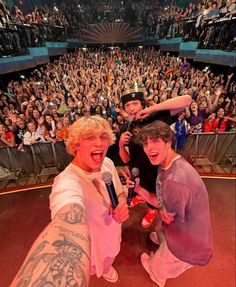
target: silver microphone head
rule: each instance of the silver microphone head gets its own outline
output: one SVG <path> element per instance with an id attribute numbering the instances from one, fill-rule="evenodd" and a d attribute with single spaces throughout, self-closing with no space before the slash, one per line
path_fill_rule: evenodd
<path id="1" fill-rule="evenodd" d="M 133 122 L 134 118 L 134 116 L 129 116 L 128 119 L 128 123 L 129 125 Z"/>
<path id="2" fill-rule="evenodd" d="M 129 116 L 128 120 L 127 131 L 130 131 L 131 125 L 134 119 L 134 117 L 133 116 Z"/>
<path id="3" fill-rule="evenodd" d="M 135 177 L 139 176 L 139 169 L 135 167 L 131 170 L 131 172 L 133 177 Z"/>
<path id="4" fill-rule="evenodd" d="M 107 171 L 102 174 L 102 179 L 105 183 L 106 184 L 110 184 L 112 181 L 112 174 L 109 172 Z"/>

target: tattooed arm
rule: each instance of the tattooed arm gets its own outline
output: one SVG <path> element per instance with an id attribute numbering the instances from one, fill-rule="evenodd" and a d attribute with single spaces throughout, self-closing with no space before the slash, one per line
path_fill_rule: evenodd
<path id="1" fill-rule="evenodd" d="M 69 204 L 60 209 L 52 221 L 39 236 L 31 248 L 21 268 L 10 286 L 15 287 L 46 286 L 59 286 L 63 287 L 72 286 L 85 287 L 89 286 L 90 270 L 90 240 L 84 207 L 79 204 Z"/>

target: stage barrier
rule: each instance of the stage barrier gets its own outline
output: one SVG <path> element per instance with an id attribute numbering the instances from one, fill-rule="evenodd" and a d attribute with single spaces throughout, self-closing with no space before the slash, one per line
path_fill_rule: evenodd
<path id="1" fill-rule="evenodd" d="M 197 133 L 189 136 L 182 154 L 198 171 L 201 167 L 200 171 L 210 173 L 227 173 L 231 174 L 236 171 L 234 170 L 236 163 L 236 149 L 235 145 L 236 133 L 226 132 L 228 133 Z"/>
<path id="2" fill-rule="evenodd" d="M 73 158 L 66 151 L 66 147 L 64 142 L 58 142 L 54 144 L 49 142 L 44 143 L 40 143 L 29 146 L 24 146 L 23 150 L 20 150 L 16 147 L 12 148 L 6 147 L 0 147 L 0 189 L 8 187 L 28 185 L 46 182 L 51 177 L 53 177 L 63 170 Z M 189 135 L 184 149 L 181 153 L 197 170 L 203 173 L 210 173 L 214 174 L 219 173 L 230 174 L 235 173 L 236 163 L 236 148 L 235 143 L 236 137 L 236 133 L 201 133 L 197 134 Z M 111 155 L 111 157 L 115 163 L 120 162 L 117 148 L 112 150 L 117 152 Z"/>

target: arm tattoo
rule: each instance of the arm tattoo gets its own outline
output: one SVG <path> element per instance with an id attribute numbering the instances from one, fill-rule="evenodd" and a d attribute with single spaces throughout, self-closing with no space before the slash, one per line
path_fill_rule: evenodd
<path id="1" fill-rule="evenodd" d="M 81 205 L 77 204 L 74 204 L 70 206 L 70 210 L 64 213 L 59 214 L 59 218 L 64 221 L 70 224 L 85 224 L 86 222 L 84 215 L 84 209 Z"/>
<path id="2" fill-rule="evenodd" d="M 26 266 L 31 264 L 34 258 L 36 258 L 39 254 L 45 247 L 48 243 L 48 241 L 44 241 L 40 243 L 35 249 L 32 253 L 30 257 L 29 257 L 27 261 L 22 267 L 18 276 L 23 276 L 21 275 L 25 272 Z"/>
<path id="3" fill-rule="evenodd" d="M 55 240 L 52 244 L 56 251 L 49 253 L 40 253 L 45 246 L 45 242 L 43 242 L 38 246 L 36 248 L 24 265 L 18 277 L 22 277 L 16 287 L 43 287 L 47 286 L 54 287 L 86 287 L 87 285 L 85 273 L 83 269 L 84 264 L 83 264 L 82 260 L 85 256 L 89 260 L 90 260 L 89 256 L 81 246 L 68 236 L 62 236 L 63 238 L 59 240 Z"/>
<path id="4" fill-rule="evenodd" d="M 90 242 L 90 237 L 88 236 L 87 238 L 80 234 L 80 233 L 69 230 L 59 226 L 55 226 L 55 228 L 57 228 L 64 234 L 66 234 L 74 236 L 82 240 L 84 240 L 88 242 L 89 240 Z"/>

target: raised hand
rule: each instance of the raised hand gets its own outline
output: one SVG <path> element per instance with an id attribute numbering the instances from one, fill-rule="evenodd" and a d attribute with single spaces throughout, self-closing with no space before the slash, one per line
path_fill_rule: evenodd
<path id="1" fill-rule="evenodd" d="M 222 92 L 223 88 L 222 87 L 218 87 L 215 91 L 215 95 L 218 96 L 220 96 Z"/>

